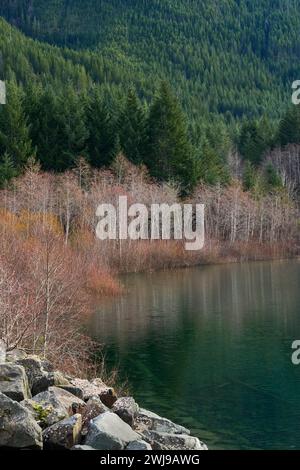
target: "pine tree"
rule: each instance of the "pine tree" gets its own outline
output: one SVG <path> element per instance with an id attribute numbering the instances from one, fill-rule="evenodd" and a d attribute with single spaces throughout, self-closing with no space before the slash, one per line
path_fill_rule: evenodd
<path id="1" fill-rule="evenodd" d="M 135 164 L 140 164 L 144 162 L 146 145 L 146 125 L 144 112 L 139 103 L 136 94 L 131 88 L 128 93 L 126 103 L 122 111 L 118 121 L 118 125 L 120 145 L 126 157 Z"/>
<path id="2" fill-rule="evenodd" d="M 265 181 L 268 191 L 277 190 L 283 187 L 282 180 L 276 169 L 272 163 L 270 163 L 266 166 L 265 171 Z"/>
<path id="3" fill-rule="evenodd" d="M 199 151 L 199 157 L 197 167 L 197 175 L 198 179 L 204 183 L 212 185 L 221 184 L 225 184 L 229 182 L 229 171 L 225 164 L 223 160 L 211 146 L 206 138 Z"/>
<path id="4" fill-rule="evenodd" d="M 11 158 L 6 152 L 3 157 L 0 160 L 0 188 L 3 188 L 11 179 L 15 177 L 18 173 L 14 165 L 12 158 Z"/>
<path id="5" fill-rule="evenodd" d="M 251 163 L 249 160 L 246 160 L 243 173 L 243 186 L 246 191 L 252 190 L 255 186 L 256 185 L 257 175 L 255 167 Z"/>
<path id="6" fill-rule="evenodd" d="M 25 165 L 28 158 L 34 154 L 32 143 L 30 136 L 30 128 L 27 117 L 24 110 L 24 95 L 22 90 L 14 81 L 7 83 L 7 104 L 0 107 L 0 153 L 3 154 L 7 153 L 11 158 L 16 169 L 20 169 Z"/>
<path id="7" fill-rule="evenodd" d="M 262 126 L 260 129 L 259 122 L 253 121 L 245 121 L 242 125 L 240 134 L 239 138 L 238 147 L 241 154 L 244 159 L 249 161 L 256 166 L 260 164 L 263 156 L 263 154 L 270 144 L 269 141 L 266 141 L 265 132 L 265 128 Z"/>
<path id="8" fill-rule="evenodd" d="M 90 99 L 87 111 L 87 122 L 89 134 L 87 144 L 89 160 L 92 165 L 99 168 L 103 166 L 109 166 L 117 152 L 116 147 L 116 138 L 115 125 L 111 113 L 108 108 L 98 90 L 95 89 Z"/>
<path id="9" fill-rule="evenodd" d="M 300 143 L 300 105 L 294 105 L 288 110 L 279 125 L 278 138 L 279 143 L 283 146 L 294 143 L 295 144 Z"/>
<path id="10" fill-rule="evenodd" d="M 152 175 L 162 180 L 174 180 L 182 184 L 183 191 L 192 189 L 196 181 L 195 163 L 195 158 L 193 148 L 189 140 L 186 121 L 185 117 L 176 98 L 172 93 L 167 83 L 163 82 L 161 85 L 160 90 L 150 109 L 148 128 L 148 149 L 147 162 Z"/>
<path id="11" fill-rule="evenodd" d="M 276 127 L 273 122 L 271 122 L 268 116 L 264 115 L 259 121 L 258 123 L 259 129 L 259 133 L 264 144 L 264 150 L 274 147 L 274 146 L 276 142 L 276 131 L 277 131 Z"/>
<path id="12" fill-rule="evenodd" d="M 39 87 L 27 88 L 26 97 L 26 105 L 31 124 L 31 137 L 37 149 L 37 157 L 41 162 L 43 169 L 60 171 L 61 140 L 60 136 L 61 132 L 59 118 L 59 113 L 58 98 L 52 89 L 48 87 L 44 90 Z"/>
<path id="13" fill-rule="evenodd" d="M 60 96 L 58 101 L 59 111 L 59 118 L 60 130 L 59 135 L 61 148 L 60 153 L 57 157 L 57 168 L 62 171 L 73 166 L 78 157 L 86 155 L 87 149 L 87 143 L 89 132 L 86 123 L 86 119 L 85 108 L 86 104 L 84 95 L 79 95 L 70 87 L 68 87 L 64 94 Z"/>

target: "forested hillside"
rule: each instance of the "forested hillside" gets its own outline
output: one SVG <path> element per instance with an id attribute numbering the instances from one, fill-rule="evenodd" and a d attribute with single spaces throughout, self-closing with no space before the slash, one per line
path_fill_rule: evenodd
<path id="1" fill-rule="evenodd" d="M 106 64 L 102 77 L 112 82 L 134 83 L 142 94 L 152 93 L 155 84 L 160 78 L 169 79 L 189 114 L 196 118 L 207 110 L 235 117 L 248 116 L 260 116 L 266 112 L 276 118 L 283 109 L 291 82 L 298 78 L 300 51 L 299 37 L 300 13 L 297 0 L 289 0 L 127 0 L 1 0 L 0 15 L 32 37 L 54 44 L 79 49 L 95 49 L 101 57 L 96 60 Z M 93 78 L 99 74 L 86 53 L 76 59 L 92 68 Z"/>
<path id="2" fill-rule="evenodd" d="M 109 167 L 121 152 L 135 165 L 145 164 L 157 180 L 177 182 L 185 195 L 199 183 L 228 185 L 236 176 L 243 178 L 245 190 L 260 187 L 263 192 L 286 184 L 277 174 L 281 170 L 271 158 L 266 166 L 266 154 L 276 146 L 300 143 L 300 106 L 289 107 L 292 80 L 297 79 L 299 49 L 297 34 L 300 15 L 296 8 L 296 2 L 285 0 L 281 2 L 234 0 L 224 2 L 183 0 L 179 1 L 84 1 L 2 0 L 0 11 L 15 27 L 0 18 L 1 72 L 7 83 L 8 104 L 0 109 L 0 186 L 22 171 L 32 155 L 40 161 L 44 170 L 64 171 L 73 167 L 79 156 L 83 156 L 94 168 Z M 239 155 L 235 160 L 240 167 L 237 172 L 231 161 L 237 150 Z"/>

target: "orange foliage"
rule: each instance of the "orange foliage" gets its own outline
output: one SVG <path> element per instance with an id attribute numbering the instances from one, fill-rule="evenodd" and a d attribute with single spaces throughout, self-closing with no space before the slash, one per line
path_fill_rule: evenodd
<path id="1" fill-rule="evenodd" d="M 89 293 L 93 295 L 100 296 L 109 296 L 118 295 L 123 292 L 122 286 L 116 278 L 108 272 L 94 265 L 89 268 L 87 275 L 86 287 Z"/>
<path id="2" fill-rule="evenodd" d="M 27 169 L 24 175 L 14 182 L 13 190 L 0 190 L 0 298 L 2 302 L 0 312 L 0 338 L 6 335 L 8 345 L 20 345 L 29 351 L 43 353 L 61 369 L 78 373 L 78 368 L 86 369 L 91 342 L 81 331 L 83 321 L 92 311 L 93 299 L 122 293 L 122 287 L 117 278 L 117 273 L 159 270 L 202 264 L 292 256 L 299 254 L 298 242 L 299 236 L 299 211 L 296 204 L 280 195 L 274 196 L 268 195 L 258 200 L 250 193 L 244 192 L 239 181 L 225 188 L 202 186 L 197 188 L 191 202 L 195 203 L 204 202 L 206 207 L 206 240 L 204 249 L 198 252 L 186 252 L 183 241 L 100 241 L 95 238 L 96 208 L 101 203 L 116 203 L 118 196 L 126 194 L 132 203 L 163 203 L 172 204 L 179 201 L 177 188 L 167 184 L 160 185 L 150 179 L 145 168 L 138 168 L 128 163 L 124 157 L 119 157 L 111 170 L 91 170 L 81 163 L 81 168 L 58 176 L 41 172 L 38 166 L 34 165 Z"/>

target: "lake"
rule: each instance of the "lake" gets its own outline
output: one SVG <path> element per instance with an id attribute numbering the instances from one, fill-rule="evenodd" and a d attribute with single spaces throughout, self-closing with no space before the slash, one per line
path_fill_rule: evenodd
<path id="1" fill-rule="evenodd" d="M 296 339 L 300 339 L 300 261 L 276 261 L 199 267 L 159 273 L 129 275 L 121 279 L 126 287 L 126 294 L 116 299 L 106 301 L 100 306 L 92 322 L 93 336 L 106 345 L 106 358 L 108 367 L 119 367 L 121 381 L 127 379 L 131 392 L 140 405 L 186 426 L 212 449 L 300 449 L 300 367 L 291 363 L 291 344 Z"/>

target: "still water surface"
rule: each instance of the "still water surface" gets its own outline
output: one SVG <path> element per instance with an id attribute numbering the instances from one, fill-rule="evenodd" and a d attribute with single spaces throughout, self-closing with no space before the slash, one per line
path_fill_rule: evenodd
<path id="1" fill-rule="evenodd" d="M 142 406 L 164 415 L 188 427 L 212 449 L 300 449 L 300 368 L 291 363 L 291 344 L 296 339 L 300 339 L 300 261 L 283 262 L 212 266 L 149 274 L 130 275 L 122 279 L 129 293 L 116 300 L 103 302 L 94 318 L 92 326 L 93 335 L 101 342 L 106 344 L 106 357 L 110 367 L 119 366 L 122 381 L 126 378 L 136 399 Z"/>

